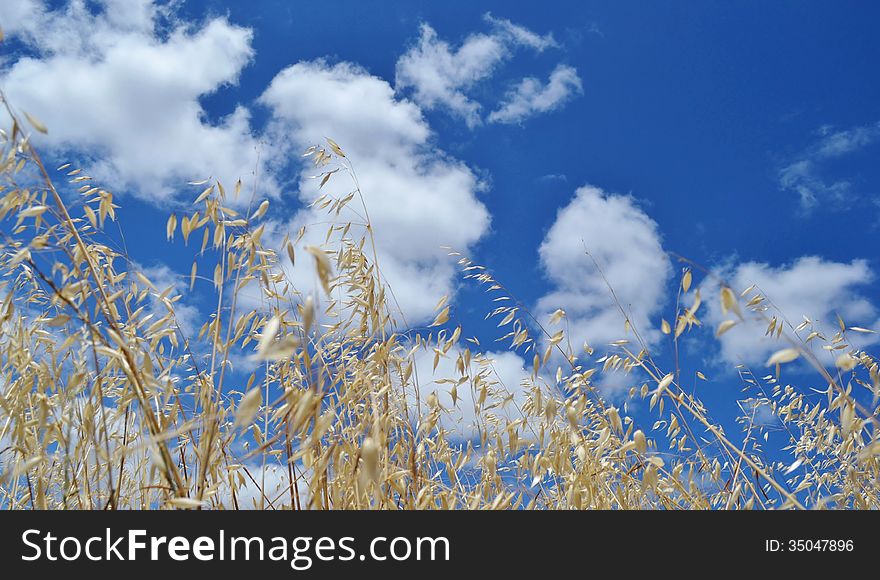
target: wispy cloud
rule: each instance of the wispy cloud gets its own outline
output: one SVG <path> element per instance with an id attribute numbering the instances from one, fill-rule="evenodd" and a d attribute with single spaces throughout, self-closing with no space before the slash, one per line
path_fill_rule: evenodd
<path id="1" fill-rule="evenodd" d="M 568 177 L 566 174 L 558 173 L 549 173 L 541 176 L 537 178 L 537 181 L 543 183 L 548 183 L 557 182 L 564 183 L 568 181 Z"/>
<path id="2" fill-rule="evenodd" d="M 475 85 L 492 77 L 500 65 L 510 59 L 517 48 L 526 48 L 539 52 L 559 46 L 551 34 L 541 35 L 505 19 L 495 17 L 488 13 L 483 18 L 491 27 L 490 33 L 472 33 L 457 47 L 440 38 L 435 30 L 427 23 L 421 25 L 419 41 L 397 61 L 395 86 L 398 91 L 411 91 L 413 99 L 424 109 L 443 109 L 463 120 L 471 129 L 483 123 L 483 106 L 469 94 Z M 526 79 L 521 82 L 527 84 L 538 83 L 534 79 Z"/>
<path id="3" fill-rule="evenodd" d="M 488 122 L 507 123 L 519 123 L 536 114 L 549 112 L 559 108 L 574 96 L 583 93 L 581 80 L 575 68 L 565 65 L 559 65 L 551 74 L 548 81 L 544 83 L 535 78 L 524 78 L 516 88 L 508 93 L 498 109 L 492 112 L 488 117 Z"/>
<path id="4" fill-rule="evenodd" d="M 846 130 L 833 132 L 826 128 L 823 132 L 823 137 L 816 150 L 816 156 L 820 158 L 833 158 L 857 151 L 875 142 L 880 136 L 880 122 L 871 125 L 861 126 Z"/>
<path id="5" fill-rule="evenodd" d="M 880 122 L 872 124 L 854 127 L 846 130 L 834 131 L 828 127 L 823 127 L 820 131 L 821 138 L 795 159 L 780 170 L 778 175 L 779 185 L 782 190 L 794 192 L 798 194 L 802 210 L 808 212 L 824 201 L 847 205 L 857 194 L 853 192 L 852 183 L 845 179 L 830 180 L 824 176 L 823 165 L 831 160 L 855 153 L 875 143 L 880 137 Z"/>
<path id="6" fill-rule="evenodd" d="M 548 48 L 556 48 L 560 46 L 556 41 L 551 33 L 544 35 L 540 35 L 520 25 L 514 24 L 509 19 L 497 18 L 490 13 L 488 13 L 484 16 L 484 20 L 493 25 L 498 33 L 509 36 L 518 44 L 530 47 L 538 51 L 542 51 Z"/>

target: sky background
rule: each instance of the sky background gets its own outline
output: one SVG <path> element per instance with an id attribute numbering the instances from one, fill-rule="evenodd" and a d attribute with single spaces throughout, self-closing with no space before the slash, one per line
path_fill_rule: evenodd
<path id="1" fill-rule="evenodd" d="M 599 347 L 625 335 L 621 318 L 583 248 L 595 255 L 638 328 L 662 360 L 670 361 L 669 343 L 659 332 L 661 318 L 673 321 L 681 265 L 668 254 L 673 251 L 725 277 L 737 292 L 757 283 L 796 326 L 805 316 L 832 335 L 840 313 L 849 325 L 878 329 L 877 238 L 880 212 L 880 108 L 878 4 L 855 2 L 337 2 L 321 5 L 281 1 L 154 3 L 147 1 L 48 2 L 13 0 L 0 7 L 0 84 L 14 106 L 40 118 L 50 134 L 35 137 L 53 162 L 76 161 L 114 192 L 123 209 L 120 217 L 131 257 L 171 283 L 189 272 L 193 252 L 164 243 L 166 215 L 187 205 L 200 192 L 186 183 L 212 177 L 251 187 L 258 168 L 257 197 L 272 199 L 270 230 L 277 237 L 320 219 L 302 206 L 318 193 L 298 159 L 305 147 L 332 136 L 350 156 L 377 226 L 381 258 L 409 321 L 417 326 L 433 319 L 433 305 L 444 292 L 453 296 L 453 321 L 488 345 L 500 333 L 481 316 L 494 306 L 482 292 L 463 282 L 440 246 L 449 245 L 490 268 L 516 298 L 544 319 L 557 308 L 565 309 L 573 340 Z M 711 332 L 726 317 L 718 308 L 717 287 L 699 273 L 705 328 L 686 339 L 686 370 L 701 370 L 714 379 L 701 396 L 728 421 L 740 391 L 733 365 L 744 361 L 766 374 L 765 360 L 779 345 L 760 338 L 764 329 L 742 324 L 716 342 Z M 291 273 L 304 289 L 315 286 L 313 272 Z M 198 316 L 198 292 L 183 299 Z M 513 374 L 521 361 L 507 358 Z"/>

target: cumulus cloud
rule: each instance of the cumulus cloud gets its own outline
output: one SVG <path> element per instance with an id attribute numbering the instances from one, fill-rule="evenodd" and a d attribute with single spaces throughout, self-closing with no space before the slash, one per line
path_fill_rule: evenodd
<path id="1" fill-rule="evenodd" d="M 247 182 L 258 165 L 257 140 L 251 131 L 249 110 L 239 105 L 216 123 L 209 121 L 198 99 L 237 82 L 240 72 L 253 58 L 252 32 L 218 17 L 197 25 L 176 20 L 168 8 L 159 9 L 150 0 L 102 0 L 92 4 L 74 0 L 55 10 L 36 0 L 27 0 L 0 17 L 0 26 L 27 45 L 28 53 L 1 65 L 0 82 L 12 104 L 38 118 L 49 128 L 49 136 L 38 136 L 39 141 L 60 156 L 69 154 L 84 165 L 90 174 L 115 190 L 125 190 L 154 201 L 166 199 L 189 180 L 211 176 L 232 184 L 241 177 Z"/>
<path id="2" fill-rule="evenodd" d="M 421 24 L 419 42 L 401 56 L 396 65 L 396 88 L 400 91 L 411 88 L 414 100 L 425 109 L 444 108 L 473 127 L 481 123 L 481 105 L 467 95 L 468 91 L 478 82 L 493 76 L 499 64 L 510 58 L 514 49 L 521 46 L 541 51 L 556 44 L 551 35 L 542 36 L 509 21 L 486 14 L 485 19 L 493 28 L 492 32 L 470 34 L 457 49 L 438 37 L 437 33 L 429 24 Z"/>
<path id="3" fill-rule="evenodd" d="M 543 83 L 538 79 L 529 77 L 522 80 L 516 88 L 508 93 L 498 109 L 488 115 L 488 122 L 509 123 L 519 123 L 535 114 L 548 112 L 559 108 L 574 96 L 583 92 L 581 80 L 575 68 L 565 65 L 559 65 L 551 74 L 547 83 Z"/>
<path id="4" fill-rule="evenodd" d="M 632 323 L 648 343 L 655 342 L 658 336 L 653 318 L 666 300 L 666 287 L 672 271 L 669 260 L 662 247 L 657 224 L 637 206 L 631 197 L 607 193 L 593 186 L 585 186 L 578 189 L 573 200 L 558 212 L 556 219 L 540 246 L 540 260 L 554 289 L 539 300 L 537 310 L 544 318 L 559 307 L 566 311 L 572 345 L 576 352 L 585 342 L 595 347 L 627 337 L 624 331 L 625 320 L 614 301 L 609 290 L 586 251 L 595 258 Z"/>
<path id="5" fill-rule="evenodd" d="M 323 61 L 297 63 L 279 73 L 259 100 L 273 111 L 273 133 L 283 135 L 297 152 L 330 136 L 342 146 L 354 167 L 374 229 L 381 273 L 389 284 L 400 307 L 411 324 L 431 318 L 438 298 L 453 291 L 454 267 L 442 245 L 466 250 L 488 230 L 489 212 L 476 196 L 481 184 L 469 167 L 432 146 L 431 133 L 419 107 L 410 101 L 398 99 L 389 83 L 350 63 L 329 64 Z M 363 224 L 363 217 L 349 210 L 334 218 L 318 208 L 301 209 L 287 225 L 292 233 L 307 225 L 306 243 L 322 245 L 329 224 L 354 221 L 353 236 Z M 353 182 L 340 172 L 320 191 L 340 198 L 353 190 Z M 301 291 L 316 287 L 311 264 L 304 260 L 294 269 L 293 277 Z M 299 191 L 303 202 L 311 202 L 318 192 L 316 182 L 307 178 L 316 171 L 310 167 L 303 171 Z"/>
<path id="6" fill-rule="evenodd" d="M 794 192 L 798 194 L 802 210 L 809 211 L 822 202 L 830 202 L 834 205 L 846 205 L 854 195 L 851 181 L 844 179 L 829 180 L 825 175 L 824 166 L 831 160 L 855 153 L 875 143 L 880 137 L 880 122 L 868 125 L 859 126 L 844 130 L 834 131 L 825 127 L 821 132 L 821 138 L 799 156 L 780 170 L 778 175 L 779 185 L 782 190 Z"/>
<path id="7" fill-rule="evenodd" d="M 419 349 L 414 356 L 415 374 L 419 382 L 419 395 L 424 415 L 426 399 L 434 393 L 444 411 L 440 417 L 440 424 L 454 439 L 462 441 L 478 440 L 482 431 L 498 432 L 504 434 L 507 423 L 525 418 L 522 408 L 535 386 L 521 356 L 509 351 L 491 352 L 473 356 L 470 368 L 465 369 L 470 380 L 456 387 L 457 399 L 452 398 L 452 381 L 456 381 L 462 376 L 457 367 L 457 360 L 461 353 L 454 351 L 439 359 L 436 369 L 433 369 L 434 351 Z M 480 376 L 480 384 L 488 385 L 488 394 L 482 408 L 478 408 L 479 394 L 478 389 L 474 388 L 474 380 Z M 545 396 L 561 396 L 556 389 L 541 383 L 540 387 Z M 519 427 L 519 437 L 523 440 L 534 438 L 527 425 Z M 415 393 L 407 393 L 409 407 L 415 410 Z"/>
<path id="8" fill-rule="evenodd" d="M 331 135 L 344 146 L 355 166 L 376 233 L 380 267 L 409 323 L 427 319 L 439 297 L 453 292 L 454 266 L 440 246 L 468 250 L 488 229 L 489 213 L 475 195 L 482 186 L 472 169 L 433 147 L 431 131 L 418 104 L 397 97 L 391 85 L 353 64 L 301 63 L 282 70 L 259 99 L 270 111 L 269 129 L 257 137 L 251 127 L 249 110 L 241 105 L 216 124 L 209 121 L 198 99 L 238 80 L 239 73 L 252 60 L 251 31 L 217 17 L 198 24 L 178 20 L 173 8 L 160 8 L 149 1 L 102 0 L 94 5 L 74 0 L 55 10 L 35 0 L 27 0 L 27 10 L 6 11 L 1 26 L 28 46 L 28 52 L 0 67 L 0 82 L 14 103 L 41 120 L 50 128 L 42 143 L 59 156 L 73 156 L 93 176 L 120 193 L 128 190 L 158 203 L 173 197 L 187 181 L 212 176 L 230 185 L 243 176 L 245 191 L 252 171 L 260 170 L 261 196 L 277 194 L 278 186 L 257 153 L 260 139 L 272 144 L 261 156 L 293 155 Z M 467 60 L 481 61 L 481 50 L 514 42 L 540 48 L 550 41 L 503 20 L 492 20 L 493 33 L 458 54 Z M 271 223 L 266 231 L 283 231 L 328 221 L 323 212 L 304 209 L 286 224 Z M 339 175 L 322 192 L 345 196 L 354 186 Z M 311 202 L 317 190 L 305 171 L 299 188 L 301 201 Z M 317 226 L 308 230 L 306 242 L 320 246 L 326 229 Z M 312 271 L 294 277 L 303 289 L 315 287 Z M 364 220 L 349 212 L 338 219 Z"/>
<path id="9" fill-rule="evenodd" d="M 768 317 L 776 316 L 781 320 L 787 320 L 797 327 L 806 316 L 814 325 L 806 333 L 816 330 L 822 331 L 830 339 L 838 329 L 837 314 L 841 316 L 848 325 L 869 327 L 878 323 L 878 309 L 865 294 L 865 285 L 874 281 L 874 274 L 865 260 L 855 260 L 849 263 L 829 261 L 813 256 L 806 256 L 786 265 L 772 266 L 766 263 L 750 262 L 735 265 L 719 272 L 731 285 L 732 289 L 739 293 L 755 285 L 755 289 L 746 298 L 759 293 L 768 299 Z M 784 340 L 765 336 L 767 322 L 744 311 L 747 318 L 720 337 L 720 357 L 731 364 L 762 365 L 771 353 L 788 345 Z M 708 286 L 704 291 L 709 310 L 705 320 L 714 327 L 727 318 L 721 310 L 717 287 Z M 858 335 L 852 333 L 859 346 L 873 340 L 875 335 Z M 819 343 L 813 343 L 815 348 L 819 349 Z"/>

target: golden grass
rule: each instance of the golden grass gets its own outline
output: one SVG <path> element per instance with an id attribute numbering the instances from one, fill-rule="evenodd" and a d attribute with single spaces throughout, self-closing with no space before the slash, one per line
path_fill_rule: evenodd
<path id="1" fill-rule="evenodd" d="M 209 182 L 186 213 L 169 217 L 166 234 L 190 244 L 201 268 L 211 260 L 215 268 L 206 277 L 193 265 L 190 284 L 214 285 L 209 316 L 193 337 L 178 322 L 180 296 L 149 281 L 103 230 L 119 211 L 112 194 L 69 165 L 58 168 L 80 192 L 77 202 L 65 201 L 26 135 L 31 128 L 46 131 L 35 119 L 25 125 L 9 110 L 12 130 L 2 135 L 0 209 L 0 507 L 7 509 L 245 508 L 278 509 L 663 509 L 880 508 L 877 424 L 880 376 L 875 358 L 848 345 L 846 325 L 833 338 L 815 337 L 838 355 L 836 368 L 827 370 L 796 336 L 768 317 L 768 332 L 790 339 L 790 346 L 771 357 L 777 375 L 760 378 L 744 367 L 738 370 L 751 404 L 743 406 L 743 436 L 735 440 L 712 419 L 702 402 L 679 386 L 679 369 L 661 369 L 633 327 L 634 341 L 614 343 L 607 353 L 574 352 L 566 339 L 564 311 L 555 312 L 548 321 L 535 320 L 485 268 L 453 252 L 464 278 L 487 289 L 507 344 L 533 366 L 520 399 L 498 380 L 476 341 L 463 340 L 460 327 L 449 327 L 449 306 L 441 302 L 430 334 L 399 326 L 389 305 L 390 291 L 376 262 L 367 204 L 357 187 L 345 200 L 322 196 L 314 203 L 336 217 L 349 203 L 359 204 L 369 227 L 330 226 L 326 251 L 287 237 L 277 250 L 262 243 L 269 202 L 237 200 L 240 190 Z M 436 395 L 422 396 L 415 359 L 450 358 L 456 371 L 435 387 L 453 392 L 453 401 L 474 406 L 476 441 L 464 443 L 443 419 L 451 414 Z M 595 386 L 603 372 L 627 371 L 633 386 L 629 396 L 646 402 L 657 423 L 639 426 Z M 692 287 L 695 268 L 685 268 L 673 321 L 660 326 L 676 347 L 699 322 L 700 292 Z M 786 436 L 789 466 L 769 461 L 762 446 L 766 426 L 755 420 L 760 406 L 771 408 Z M 336 142 L 307 151 L 324 182 L 350 174 L 351 166 Z M 825 387 L 820 393 L 779 382 L 779 367 L 799 357 L 812 364 Z M 747 301 L 725 285 L 720 300 L 730 319 L 717 329 L 720 335 L 746 316 L 766 317 L 760 298 Z M 324 294 L 304 296 L 287 277 L 283 261 L 312 260 Z M 248 310 L 239 299 L 243 288 L 258 289 L 265 307 Z M 258 369 L 241 378 L 229 361 L 258 359 Z"/>

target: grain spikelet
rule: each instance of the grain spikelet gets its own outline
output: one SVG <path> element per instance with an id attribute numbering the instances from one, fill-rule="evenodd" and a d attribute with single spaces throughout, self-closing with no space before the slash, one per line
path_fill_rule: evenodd
<path id="1" fill-rule="evenodd" d="M 235 416 L 235 426 L 240 427 L 249 426 L 260 409 L 262 402 L 261 387 L 256 387 L 249 390 L 241 399 L 236 409 Z"/>
<path id="2" fill-rule="evenodd" d="M 789 348 L 776 351 L 769 357 L 765 364 L 768 366 L 772 366 L 791 362 L 799 358 L 800 354 L 797 349 Z"/>

